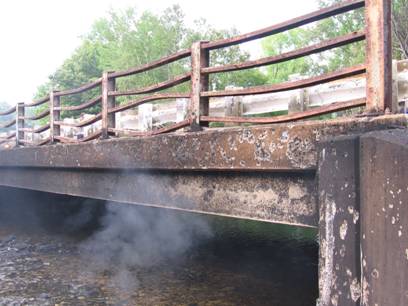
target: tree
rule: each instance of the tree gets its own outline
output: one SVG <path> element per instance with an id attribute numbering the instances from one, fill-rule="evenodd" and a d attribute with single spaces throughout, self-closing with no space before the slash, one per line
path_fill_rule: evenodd
<path id="1" fill-rule="evenodd" d="M 322 20 L 313 25 L 288 31 L 271 37 L 265 40 L 263 44 L 263 48 L 265 56 L 275 55 L 283 52 L 292 50 L 325 40 L 330 39 L 356 31 L 363 30 L 365 26 L 364 8 L 343 14 Z M 365 42 L 357 42 L 315 55 L 271 66 L 267 68 L 269 82 L 280 82 L 288 79 L 289 75 L 297 73 L 310 76 L 358 64 L 363 63 L 365 59 Z M 395 59 L 407 58 L 408 40 L 408 0 L 393 0 L 393 30 L 394 34 L 393 41 L 393 55 Z M 319 7 L 324 8 L 344 0 L 318 0 Z"/>
<path id="2" fill-rule="evenodd" d="M 301 28 L 295 29 L 266 38 L 262 43 L 262 47 L 266 56 L 273 56 L 299 48 L 304 47 L 311 37 L 310 33 L 307 29 Z M 266 68 L 269 83 L 277 83 L 287 81 L 289 76 L 295 74 L 307 75 L 312 73 L 313 61 L 311 57 L 305 57 L 278 64 L 270 65 Z"/>
<path id="3" fill-rule="evenodd" d="M 94 23 L 89 33 L 82 37 L 82 43 L 54 74 L 50 76 L 48 82 L 40 86 L 36 96 L 42 96 L 52 88 L 61 90 L 75 87 L 100 77 L 103 71 L 122 70 L 148 63 L 185 48 L 190 48 L 193 41 L 204 40 L 210 40 L 228 37 L 239 34 L 235 29 L 225 30 L 216 29 L 208 25 L 204 19 L 196 21 L 193 28 L 186 27 L 184 15 L 179 6 L 172 6 L 159 15 L 147 11 L 140 14 L 132 7 L 123 11 L 110 11 L 107 17 L 101 18 Z M 150 71 L 133 76 L 117 79 L 117 85 L 119 89 L 139 88 L 167 80 L 191 69 L 189 59 L 185 59 Z M 218 74 L 212 77 L 210 82 L 213 88 L 220 89 L 227 85 L 246 86 L 261 84 L 265 82 L 265 77 L 258 69 L 225 74 Z M 242 51 L 239 46 L 235 46 L 211 52 L 211 64 L 231 63 L 245 60 L 249 58 L 249 54 Z M 98 88 L 93 92 L 63 99 L 61 103 L 67 105 L 75 105 L 97 95 Z M 167 91 L 190 91 L 188 84 L 182 84 Z M 126 98 L 118 99 L 119 103 Z M 94 112 L 99 110 L 95 107 Z"/>
<path id="4" fill-rule="evenodd" d="M 392 15 L 393 47 L 393 59 L 399 59 L 408 58 L 408 0 L 392 0 Z M 353 12 L 341 15 L 330 19 L 337 22 L 330 24 L 329 19 L 319 23 L 321 25 L 325 25 L 325 27 L 320 29 L 322 33 L 335 33 L 340 30 L 344 30 L 349 32 L 364 28 L 365 21 L 364 18 L 364 9 L 360 9 Z M 344 47 L 342 51 L 337 52 L 338 57 L 336 60 L 341 62 L 343 64 L 347 64 L 347 60 L 357 63 L 363 62 L 364 56 L 364 43 L 359 43 L 354 45 L 354 52 L 349 52 L 353 47 Z M 324 7 L 343 1 L 341 0 L 319 0 L 320 7 Z M 357 59 L 352 59 L 357 56 Z"/>
<path id="5" fill-rule="evenodd" d="M 394 0 L 393 3 L 392 19 L 393 33 L 393 41 L 394 57 L 398 59 L 402 59 L 403 58 L 408 59 L 408 0 Z"/>
<path id="6" fill-rule="evenodd" d="M 10 121 L 14 118 L 15 114 L 10 114 L 12 115 L 0 116 L 0 126 Z M 11 108 L 11 107 L 12 106 L 5 102 L 0 102 L 0 112 L 5 111 Z M 0 133 L 6 132 L 12 130 L 10 129 L 14 129 L 14 127 L 9 127 L 11 128 L 0 128 Z"/>

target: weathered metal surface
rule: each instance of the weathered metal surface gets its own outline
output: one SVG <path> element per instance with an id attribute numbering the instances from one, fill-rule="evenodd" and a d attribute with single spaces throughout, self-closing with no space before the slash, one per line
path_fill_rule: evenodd
<path id="1" fill-rule="evenodd" d="M 362 242 L 361 246 L 362 254 L 363 285 L 362 289 L 362 305 L 408 305 L 408 167 L 408 135 L 406 131 L 371 132 L 361 138 L 361 178 Z"/>
<path id="2" fill-rule="evenodd" d="M 201 125 L 200 122 L 200 116 L 209 116 L 209 98 L 202 95 L 202 93 L 208 91 L 209 87 L 209 78 L 208 74 L 202 74 L 201 69 L 208 67 L 209 63 L 209 51 L 202 48 L 203 42 L 194 42 L 191 49 L 191 95 L 189 109 L 189 115 L 194 125 L 197 126 Z M 208 126 L 208 123 L 202 124 Z"/>
<path id="3" fill-rule="evenodd" d="M 317 212 L 314 186 L 314 176 L 304 175 L 295 176 L 266 174 L 219 174 L 122 171 L 105 171 L 77 169 L 15 168 L 1 168 L 0 185 L 78 196 L 150 206 L 221 215 L 233 217 L 306 226 L 317 226 Z"/>
<path id="4" fill-rule="evenodd" d="M 348 0 L 319 10 L 284 22 L 259 30 L 237 36 L 232 38 L 222 39 L 204 44 L 203 47 L 209 49 L 215 49 L 222 48 L 238 44 L 257 39 L 276 34 L 311 23 L 333 16 L 364 7 L 366 1 L 362 0 Z"/>
<path id="5" fill-rule="evenodd" d="M 94 133 L 89 135 L 86 137 L 80 139 L 68 138 L 70 137 L 56 136 L 54 137 L 55 139 L 62 143 L 81 143 L 97 139 L 102 136 L 102 131 L 98 131 Z"/>
<path id="6" fill-rule="evenodd" d="M 57 107 L 53 108 L 56 110 L 67 111 L 73 111 L 82 110 L 93 106 L 101 102 L 102 100 L 102 95 L 100 95 L 84 103 L 78 105 L 72 106 L 65 106 Z"/>
<path id="7" fill-rule="evenodd" d="M 54 124 L 56 126 L 60 126 L 79 127 L 83 127 L 94 123 L 102 119 L 102 113 L 99 113 L 90 118 L 79 122 L 71 123 L 73 122 L 55 121 Z"/>
<path id="8" fill-rule="evenodd" d="M 50 129 L 50 124 L 46 124 L 46 125 L 40 127 L 34 128 L 24 128 L 20 129 L 21 131 L 29 133 L 41 133 L 49 129 Z"/>
<path id="9" fill-rule="evenodd" d="M 209 122 L 225 122 L 248 123 L 256 123 L 260 124 L 277 123 L 289 122 L 304 119 L 310 118 L 316 116 L 334 112 L 335 111 L 340 111 L 366 105 L 366 99 L 359 99 L 350 101 L 334 103 L 329 105 L 311 109 L 303 111 L 302 112 L 270 117 L 217 117 L 203 116 L 199 119 L 202 121 Z"/>
<path id="10" fill-rule="evenodd" d="M 305 171 L 315 170 L 317 163 L 317 154 L 316 143 L 325 137 L 392 128 L 407 128 L 407 115 L 392 115 L 372 118 L 358 118 L 324 121 L 314 121 L 241 128 L 215 129 L 209 129 L 202 132 L 169 134 L 142 138 L 127 138 L 113 139 L 75 145 L 58 145 L 49 147 L 8 150 L 0 152 L 0 166 L 61 167 L 75 168 L 126 169 L 208 170 L 258 171 L 264 170 L 283 171 Z"/>
<path id="11" fill-rule="evenodd" d="M 100 78 L 96 80 L 88 83 L 76 88 L 62 91 L 54 92 L 54 97 L 58 96 L 58 97 L 76 94 L 78 94 L 97 87 L 101 85 L 102 79 L 103 78 Z"/>
<path id="12" fill-rule="evenodd" d="M 49 136 L 48 138 L 46 138 L 36 142 L 32 141 L 24 140 L 20 140 L 20 143 L 24 145 L 25 146 L 40 146 L 45 145 L 49 143 L 50 143 L 51 139 Z M 57 141 L 59 139 L 57 138 L 61 136 L 56 136 Z"/>
<path id="13" fill-rule="evenodd" d="M 113 77 L 112 78 L 128 76 L 134 74 L 144 72 L 173 62 L 190 56 L 191 53 L 190 49 L 185 49 L 168 56 L 164 57 L 160 59 L 141 66 L 128 69 L 129 70 L 123 71 L 113 72 L 109 74 L 109 77 Z"/>
<path id="14" fill-rule="evenodd" d="M 38 120 L 46 117 L 50 114 L 50 110 L 48 110 L 50 109 L 46 110 L 36 115 L 28 116 L 23 116 L 23 119 L 26 120 Z"/>
<path id="15" fill-rule="evenodd" d="M 132 95 L 143 94 L 152 93 L 156 91 L 167 89 L 183 83 L 189 81 L 191 78 L 191 74 L 192 73 L 188 72 L 170 79 L 166 81 L 149 86 L 143 88 L 135 89 L 120 91 L 111 91 L 109 92 L 109 96 L 123 96 Z"/>
<path id="16" fill-rule="evenodd" d="M 101 113 L 102 127 L 102 132 L 101 137 L 105 139 L 108 138 L 108 128 L 115 128 L 115 113 L 109 113 L 109 109 L 115 108 L 115 97 L 108 95 L 109 91 L 115 90 L 115 78 L 109 78 L 108 72 L 104 72 L 102 78 L 102 109 Z M 97 121 L 91 122 L 93 123 Z"/>
<path id="17" fill-rule="evenodd" d="M 285 22 L 261 30 L 227 39 L 210 42 L 195 42 L 190 49 L 184 50 L 144 65 L 120 72 L 104 72 L 101 78 L 76 88 L 60 91 L 53 91 L 49 96 L 26 105 L 28 107 L 40 105 L 50 100 L 50 116 L 51 142 L 54 143 L 54 136 L 60 136 L 60 126 L 83 127 L 101 120 L 102 139 L 106 139 L 111 135 L 116 136 L 117 129 L 115 119 L 115 114 L 155 100 L 161 100 L 179 98 L 190 98 L 188 118 L 192 131 L 200 130 L 204 127 L 208 127 L 210 121 L 220 121 L 216 118 L 209 117 L 209 97 L 238 96 L 271 93 L 299 89 L 365 73 L 366 69 L 365 65 L 360 65 L 302 80 L 269 85 L 251 87 L 239 90 L 209 91 L 209 73 L 221 72 L 252 68 L 268 64 L 278 63 L 309 55 L 363 40 L 366 36 L 364 31 L 351 33 L 328 40 L 303 48 L 271 57 L 218 67 L 209 67 L 209 51 L 278 33 L 329 17 L 364 7 L 365 2 L 361 0 L 349 0 Z M 122 77 L 150 70 L 191 56 L 191 67 L 190 71 L 163 82 L 142 88 L 130 89 L 122 91 L 116 90 L 115 85 L 116 78 Z M 102 101 L 102 112 L 94 117 L 79 123 L 67 123 L 60 121 L 60 111 L 75 110 L 82 110 Z M 103 94 L 77 106 L 60 107 L 60 97 L 81 93 L 100 86 Z M 191 93 L 158 93 L 157 92 L 191 80 Z M 115 106 L 115 96 L 136 95 L 139 94 L 152 94 L 129 102 L 123 105 Z M 259 123 L 262 119 L 245 119 L 226 118 L 225 122 L 236 122 Z M 350 106 L 336 107 L 321 109 L 321 114 L 340 109 L 346 109 Z M 48 115 L 48 109 L 42 113 L 25 119 L 30 120 L 40 119 Z M 173 130 L 180 125 L 174 125 L 159 132 L 163 133 Z M 71 142 L 68 138 L 60 138 L 60 141 Z M 159 133 L 157 130 L 146 135 L 154 135 Z M 91 140 L 94 137 L 87 137 L 80 141 Z M 275 122 L 278 117 L 265 122 Z M 305 114 L 304 118 L 312 115 Z M 137 135 L 133 131 L 130 135 Z"/>
<path id="18" fill-rule="evenodd" d="M 13 106 L 8 109 L 4 111 L 2 111 L 0 112 L 0 116 L 4 116 L 9 115 L 16 112 L 16 108 L 17 107 Z"/>
<path id="19" fill-rule="evenodd" d="M 387 109 L 392 112 L 392 63 L 391 32 L 391 0 L 366 0 L 366 33 L 367 37 L 366 52 L 367 76 L 367 86 L 366 90 L 367 104 L 367 112 L 383 112 Z"/>
<path id="20" fill-rule="evenodd" d="M 228 72 L 259 67 L 267 65 L 276 64 L 284 62 L 302 57 L 311 55 L 356 42 L 361 41 L 365 39 L 365 34 L 364 30 L 359 32 L 354 32 L 315 44 L 307 47 L 284 53 L 275 56 L 267 57 L 260 59 L 256 60 L 252 60 L 237 64 L 230 64 L 224 65 L 205 68 L 201 69 L 201 73 L 206 73 L 204 74 L 213 73 Z"/>
<path id="21" fill-rule="evenodd" d="M 2 139 L 3 141 L 3 139 L 7 140 L 12 138 L 16 136 L 16 134 L 17 133 L 13 132 L 8 135 L 4 137 L 0 137 L 0 139 Z"/>
<path id="22" fill-rule="evenodd" d="M 33 107 L 41 105 L 46 103 L 50 101 L 50 97 L 48 94 L 46 97 L 36 100 L 30 103 L 26 103 L 25 106 L 26 107 Z"/>
<path id="23" fill-rule="evenodd" d="M 360 305 L 361 292 L 360 249 L 360 218 L 359 195 L 359 141 L 358 136 L 333 138 L 320 144 L 319 149 L 318 190 L 319 198 L 318 202 L 319 210 L 319 240 L 320 244 L 319 261 L 319 306 Z"/>
<path id="24" fill-rule="evenodd" d="M 58 123 L 60 119 L 60 112 L 59 110 L 55 110 L 54 107 L 60 107 L 60 98 L 59 96 L 55 96 L 55 92 L 53 90 L 50 94 L 50 132 L 51 142 L 53 143 L 55 142 L 54 137 L 56 136 L 60 136 L 60 126 Z"/>
<path id="25" fill-rule="evenodd" d="M 13 120 L 8 121 L 5 123 L 1 125 L 0 124 L 0 129 L 7 128 L 12 126 L 16 124 L 16 119 L 11 119 Z"/>
<path id="26" fill-rule="evenodd" d="M 17 118 L 16 123 L 16 143 L 17 147 L 19 145 L 21 140 L 24 140 L 24 135 L 25 133 L 23 129 L 24 129 L 24 125 L 25 121 L 24 120 L 25 114 L 25 110 L 24 103 L 22 102 L 17 104 L 16 109 Z"/>
<path id="27" fill-rule="evenodd" d="M 151 101 L 168 99 L 185 98 L 190 98 L 190 94 L 188 93 L 160 93 L 158 94 L 156 93 L 151 95 L 137 99 L 130 101 L 125 104 L 120 105 L 108 110 L 109 113 L 115 113 L 127 110 Z"/>
<path id="28" fill-rule="evenodd" d="M 157 135 L 166 133 L 178 130 L 178 129 L 189 126 L 192 122 L 189 120 L 184 120 L 182 121 L 159 129 L 147 131 L 139 131 L 123 129 L 109 129 L 109 132 L 113 134 L 117 133 L 122 134 L 124 134 L 128 136 L 144 136 L 144 137 Z"/>
<path id="29" fill-rule="evenodd" d="M 363 64 L 342 69 L 306 79 L 302 80 L 285 82 L 277 84 L 255 86 L 243 89 L 237 90 L 209 91 L 202 91 L 200 96 L 207 97 L 239 96 L 248 95 L 261 94 L 278 92 L 291 90 L 304 88 L 321 84 L 345 78 L 362 74 L 366 73 L 366 66 Z"/>

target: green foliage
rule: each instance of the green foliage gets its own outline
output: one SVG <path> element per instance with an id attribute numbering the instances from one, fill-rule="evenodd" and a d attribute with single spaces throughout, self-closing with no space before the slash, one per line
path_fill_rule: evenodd
<path id="1" fill-rule="evenodd" d="M 393 0 L 392 22 L 393 28 L 393 55 L 395 59 L 408 59 L 408 0 Z"/>
<path id="2" fill-rule="evenodd" d="M 360 9 L 330 18 L 325 19 L 317 23 L 313 30 L 316 36 L 318 36 L 320 41 L 334 38 L 339 36 L 348 34 L 355 31 L 364 30 L 365 26 L 365 22 L 364 9 Z M 363 63 L 365 59 L 365 42 L 359 42 L 357 43 L 351 44 L 322 53 L 319 57 L 319 62 L 324 63 L 321 67 L 323 71 L 331 71 L 358 64 Z M 330 6 L 336 3 L 342 2 L 342 0 L 319 0 L 318 3 L 320 8 Z"/>
<path id="3" fill-rule="evenodd" d="M 0 116 L 0 125 L 2 125 L 8 122 L 14 118 L 15 114 L 10 114 L 12 115 Z M 0 112 L 5 111 L 11 108 L 11 107 L 12 106 L 5 102 L 0 102 Z M 11 128 L 6 128 L 0 129 L 0 133 L 9 131 L 15 128 L 13 127 L 9 127 Z"/>
<path id="4" fill-rule="evenodd" d="M 365 29 L 365 22 L 364 9 L 359 9 L 354 11 L 329 18 L 327 18 L 312 25 L 285 32 L 265 39 L 262 45 L 265 56 L 269 56 L 293 50 L 309 45 L 350 33 L 356 31 Z M 267 72 L 269 82 L 279 82 L 287 80 L 291 74 L 299 74 L 309 76 L 363 63 L 365 59 L 365 42 L 358 42 L 352 44 L 311 56 L 268 67 Z M 404 58 L 403 43 L 400 42 L 405 40 L 408 48 L 408 32 L 407 28 L 408 22 L 408 0 L 393 0 L 393 19 L 394 27 L 403 39 L 397 40 L 396 35 L 394 30 L 394 44 L 393 48 L 394 58 L 399 59 Z M 319 7 L 323 8 L 344 1 L 342 0 L 317 0 Z"/>
<path id="5" fill-rule="evenodd" d="M 192 42 L 200 40 L 211 40 L 229 37 L 239 34 L 235 29 L 225 30 L 219 30 L 212 27 L 203 19 L 196 21 L 194 27 L 190 28 L 186 25 L 184 15 L 179 6 L 172 6 L 159 15 L 147 11 L 139 13 L 133 7 L 122 11 L 110 11 L 107 17 L 101 18 L 94 23 L 89 33 L 82 37 L 82 43 L 74 52 L 50 78 L 48 82 L 39 87 L 36 97 L 43 96 L 52 88 L 59 90 L 73 88 L 100 77 L 103 71 L 113 71 L 124 70 L 151 62 L 169 54 L 191 47 Z M 191 69 L 189 58 L 134 76 L 124 77 L 117 80 L 117 86 L 119 90 L 143 87 L 167 80 Z M 253 70 L 222 74 L 218 74 L 209 79 L 212 89 L 223 89 L 226 85 L 247 86 L 262 84 L 265 82 L 265 76 L 257 70 Z M 249 59 L 249 54 L 244 52 L 237 46 L 211 52 L 211 65 L 239 62 Z M 98 94 L 101 88 L 97 88 L 91 92 L 65 98 L 60 102 L 64 105 L 75 105 L 88 100 Z M 186 92 L 190 90 L 188 82 L 168 90 Z M 64 112 L 62 116 L 72 116 L 74 112 Z M 94 108 L 92 112 L 98 112 L 99 108 Z M 126 98 L 118 99 L 119 103 Z"/>
<path id="6" fill-rule="evenodd" d="M 304 47 L 311 38 L 310 33 L 307 29 L 301 28 L 295 29 L 266 38 L 262 43 L 263 52 L 268 56 L 273 56 L 296 49 Z M 307 75 L 312 71 L 313 63 L 312 59 L 309 57 L 305 57 L 279 64 L 271 65 L 266 68 L 269 82 L 276 83 L 287 81 L 289 76 L 295 74 Z"/>

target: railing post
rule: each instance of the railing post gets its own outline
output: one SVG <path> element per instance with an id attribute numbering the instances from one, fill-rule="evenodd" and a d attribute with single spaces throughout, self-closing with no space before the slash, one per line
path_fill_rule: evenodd
<path id="1" fill-rule="evenodd" d="M 56 143 L 55 136 L 60 136 L 60 126 L 56 124 L 55 123 L 55 122 L 60 121 L 60 110 L 56 110 L 55 108 L 60 107 L 60 96 L 56 95 L 56 91 L 51 91 L 49 95 L 50 99 L 50 135 L 51 143 Z"/>
<path id="2" fill-rule="evenodd" d="M 138 107 L 138 121 L 139 129 L 142 131 L 147 131 L 152 130 L 153 124 L 153 104 L 151 103 L 145 103 L 147 104 L 143 104 Z"/>
<path id="3" fill-rule="evenodd" d="M 24 102 L 21 102 L 17 104 L 16 109 L 16 146 L 23 145 L 22 139 L 23 141 L 24 139 L 24 125 L 25 107 Z"/>
<path id="4" fill-rule="evenodd" d="M 101 137 L 104 139 L 108 139 L 108 128 L 115 128 L 116 124 L 115 119 L 115 114 L 108 114 L 109 109 L 115 107 L 115 96 L 109 96 L 109 91 L 115 90 L 115 78 L 109 78 L 109 72 L 103 72 L 102 79 L 102 133 Z"/>
<path id="5" fill-rule="evenodd" d="M 366 0 L 366 36 L 367 40 L 366 45 L 367 84 L 366 90 L 367 102 L 367 107 L 366 111 L 369 113 L 384 113 L 388 108 L 388 111 L 394 112 L 392 101 L 392 66 L 391 23 L 391 0 Z"/>
<path id="6" fill-rule="evenodd" d="M 191 65 L 192 69 L 191 82 L 191 99 L 189 111 L 189 116 L 192 121 L 191 126 L 191 130 L 199 130 L 201 126 L 209 125 L 205 123 L 200 122 L 200 116 L 208 116 L 209 112 L 209 98 L 200 96 L 202 91 L 208 91 L 209 83 L 209 78 L 208 74 L 202 74 L 200 69 L 209 66 L 209 49 L 202 49 L 202 41 L 193 43 L 191 50 Z"/>
<path id="7" fill-rule="evenodd" d="M 232 96 L 228 97 L 223 97 L 224 103 L 224 116 L 227 117 L 241 117 L 243 113 L 243 97 L 241 96 Z M 228 86 L 224 89 L 227 90 L 239 90 L 244 88 L 242 87 Z M 224 126 L 227 127 L 239 126 L 242 124 L 232 123 L 224 123 Z"/>

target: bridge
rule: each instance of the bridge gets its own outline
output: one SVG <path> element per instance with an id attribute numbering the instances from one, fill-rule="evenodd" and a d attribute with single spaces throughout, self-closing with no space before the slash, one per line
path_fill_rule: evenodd
<path id="1" fill-rule="evenodd" d="M 16 116 L 2 128 L 15 127 L 15 132 L 10 132 L 0 140 L 10 148 L 0 151 L 0 185 L 4 186 L 172 209 L 319 228 L 319 305 L 408 305 L 408 172 L 406 166 L 408 159 L 408 117 L 398 98 L 392 63 L 390 0 L 350 0 L 264 29 L 226 39 L 195 42 L 190 49 L 181 51 L 148 64 L 123 71 L 103 73 L 102 77 L 78 88 L 51 92 L 44 98 L 28 103 L 22 103 L 0 114 L 6 116 Z M 272 65 L 366 40 L 366 63 L 304 79 L 248 88 L 213 91 L 209 88 L 209 75 Z M 218 66 L 210 66 L 210 52 L 279 33 L 357 9 L 365 9 L 366 29 L 275 56 Z M 290 91 L 297 93 L 306 88 L 348 78 L 361 75 L 365 80 L 365 97 L 338 101 L 330 104 L 311 108 L 300 105 L 286 115 L 259 117 L 240 116 L 238 111 L 226 116 L 209 116 L 212 98 L 261 95 Z M 116 114 L 155 101 L 167 101 L 180 98 L 188 99 L 188 110 L 183 119 L 160 128 L 143 131 L 117 127 Z M 187 58 L 191 58 L 191 70 L 166 81 L 143 88 L 120 89 L 120 79 L 145 72 Z M 78 128 L 100 122 L 100 128 L 94 133 L 81 138 L 62 135 L 61 128 L 67 126 Z M 100 92 L 94 98 L 76 106 L 64 106 L 63 99 L 93 90 Z M 99 112 L 81 122 L 69 123 L 63 120 L 64 115 L 91 108 Z M 189 82 L 190 92 L 176 92 L 173 87 Z M 30 127 L 29 122 L 49 118 L 44 126 Z M 340 112 L 350 115 L 328 120 L 326 115 Z M 46 138 L 29 140 L 28 134 L 46 134 Z M 27 115 L 27 109 L 39 108 L 33 115 Z M 214 127 L 213 122 L 224 123 L 225 127 Z"/>

